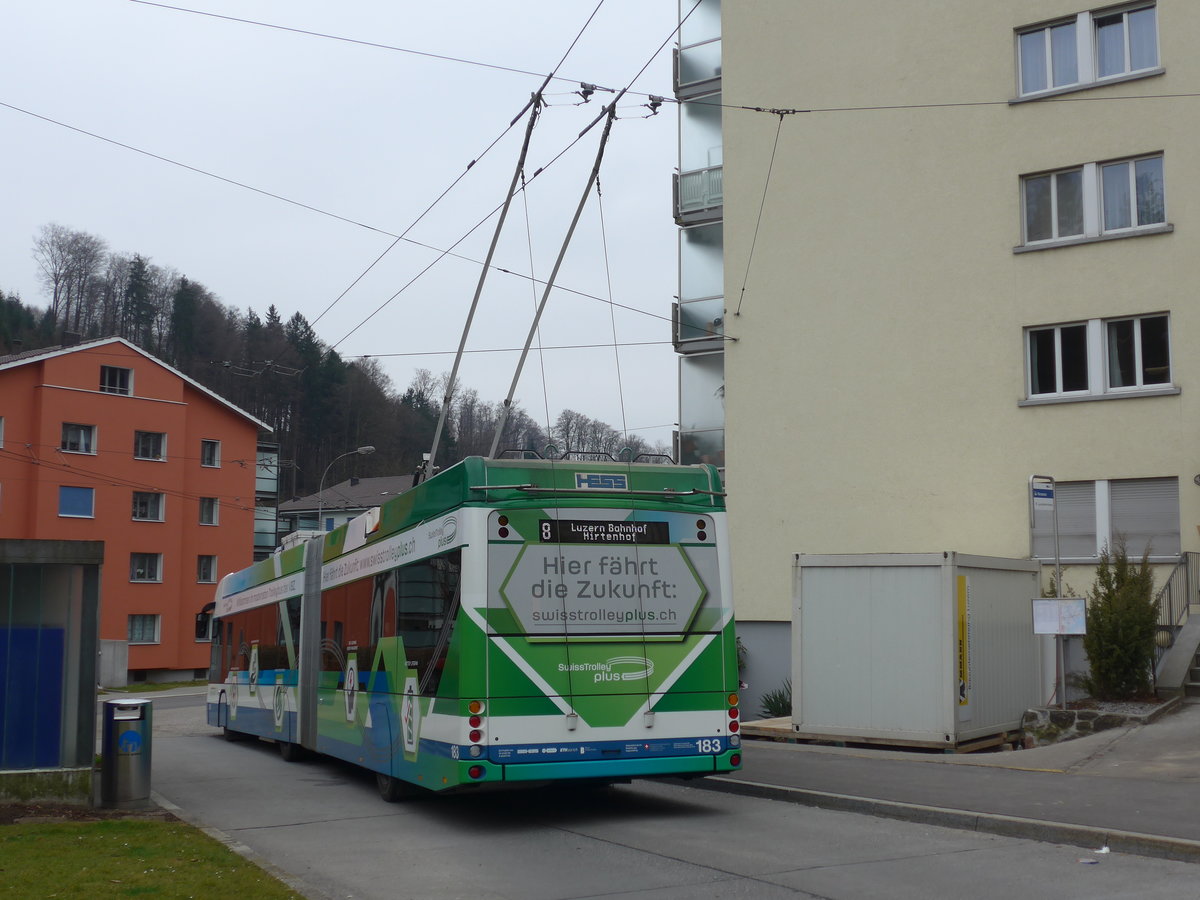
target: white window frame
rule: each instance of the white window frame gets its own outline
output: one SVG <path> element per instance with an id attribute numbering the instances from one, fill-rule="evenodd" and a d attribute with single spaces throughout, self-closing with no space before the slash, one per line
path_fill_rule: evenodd
<path id="1" fill-rule="evenodd" d="M 59 451 L 66 453 L 78 453 L 88 455 L 96 455 L 98 442 L 98 426 L 80 423 L 62 422 L 62 437 Z M 70 440 L 68 429 L 78 429 L 78 440 Z M 78 449 L 87 443 L 86 449 Z M 79 446 L 74 448 L 70 445 L 74 443 Z M 82 440 L 86 434 L 86 441 Z"/>
<path id="2" fill-rule="evenodd" d="M 206 526 L 214 526 L 219 525 L 219 499 L 214 497 L 201 497 L 199 500 L 199 524 Z"/>
<path id="3" fill-rule="evenodd" d="M 1024 328 L 1025 399 L 1019 405 L 1035 405 L 1044 403 L 1126 397 L 1133 395 L 1154 396 L 1179 393 L 1179 389 L 1174 383 L 1174 355 L 1172 347 L 1172 329 L 1170 312 L 1162 311 L 1153 313 L 1032 326 Z M 1167 318 L 1168 379 L 1164 382 L 1144 384 L 1142 376 L 1141 339 L 1141 322 L 1146 319 Z M 1135 321 L 1135 368 L 1138 384 L 1114 387 L 1108 361 L 1108 330 L 1111 324 Z M 1086 390 L 1062 391 L 1061 329 L 1081 325 L 1086 326 L 1086 339 L 1088 386 Z M 1034 366 L 1032 344 L 1032 334 L 1053 329 L 1055 334 L 1056 391 L 1033 394 Z"/>
<path id="4" fill-rule="evenodd" d="M 128 368 L 101 365 L 99 392 L 123 396 L 132 396 L 133 390 L 134 371 Z"/>
<path id="5" fill-rule="evenodd" d="M 138 645 L 157 644 L 161 643 L 161 615 L 155 614 L 129 614 L 127 618 L 127 642 L 131 645 Z M 153 637 L 149 639 L 144 636 L 144 629 L 138 629 L 143 632 L 139 639 L 135 640 L 133 636 L 135 619 L 140 620 L 150 620 Z"/>
<path id="6" fill-rule="evenodd" d="M 1062 18 L 1032 26 L 1018 28 L 1015 33 L 1016 80 L 1019 99 L 1030 99 L 1081 90 L 1121 81 L 1152 76 L 1162 73 L 1157 2 L 1139 2 L 1120 6 L 1081 12 L 1072 17 Z M 1096 20 L 1122 14 L 1124 18 L 1125 65 L 1122 71 L 1106 76 L 1099 76 L 1099 51 Z M 1131 63 L 1128 18 L 1130 14 L 1145 9 L 1155 9 L 1155 64 L 1133 70 Z M 1051 29 L 1074 23 L 1075 29 L 1076 77 L 1074 81 L 1061 85 L 1053 85 L 1053 66 L 1050 36 Z M 1044 35 L 1041 52 L 1045 54 L 1046 86 L 1027 90 L 1022 82 L 1022 37 L 1039 33 Z"/>
<path id="7" fill-rule="evenodd" d="M 217 582 L 218 558 L 216 555 L 204 554 L 197 555 L 197 583 L 212 584 Z M 204 572 L 206 559 L 208 562 L 208 573 Z"/>
<path id="8" fill-rule="evenodd" d="M 200 456 L 201 466 L 206 467 L 221 468 L 221 440 L 202 439 Z M 205 452 L 211 447 L 211 454 Z"/>
<path id="9" fill-rule="evenodd" d="M 135 430 L 134 435 L 134 442 L 133 455 L 135 459 L 151 461 L 166 461 L 167 457 L 167 439 L 168 437 L 166 433 Z M 160 445 L 159 455 L 142 455 L 142 449 L 139 445 L 143 437 L 158 437 Z"/>
<path id="10" fill-rule="evenodd" d="M 165 495 L 160 492 L 148 492 L 134 491 L 132 495 L 132 507 L 131 516 L 134 521 L 165 522 Z M 139 515 L 139 498 L 146 500 L 150 498 L 157 498 L 157 515 Z"/>
<path id="11" fill-rule="evenodd" d="M 162 583 L 162 553 L 144 553 L 130 552 L 130 583 Z M 144 571 L 146 575 L 138 576 L 138 571 Z"/>
<path id="12" fill-rule="evenodd" d="M 1166 208 L 1166 170 L 1164 154 L 1160 151 L 1125 158 L 1088 163 L 1052 170 L 1023 174 L 1020 178 L 1021 243 L 1015 250 L 1035 249 L 1076 244 L 1095 240 L 1162 232 L 1172 230 Z M 1055 176 L 1082 169 L 1082 206 L 1083 234 L 1062 236 L 1033 240 L 1028 240 L 1027 185 L 1031 180 L 1049 175 Z M 1127 164 L 1130 174 L 1131 226 L 1107 228 L 1103 221 L 1103 191 L 1102 180 L 1104 166 Z M 1161 222 L 1137 223 L 1136 218 L 1137 213 L 1136 162 L 1150 159 L 1163 160 L 1163 217 Z M 1057 232 L 1057 179 L 1052 182 L 1052 213 L 1053 227 Z"/>
<path id="13" fill-rule="evenodd" d="M 95 489 L 90 487 L 67 485 L 59 485 L 59 494 L 58 517 L 67 518 L 93 519 L 95 516 Z M 62 510 L 62 491 L 66 489 L 90 492 L 90 509 L 86 514 L 78 513 L 64 513 Z"/>
<path id="14" fill-rule="evenodd" d="M 1153 530 L 1161 536 L 1157 545 L 1151 536 L 1151 562 L 1169 562 L 1178 560 L 1182 539 L 1180 509 L 1179 478 L 1167 477 L 1065 482 L 1057 482 L 1056 498 L 1059 506 L 1060 533 L 1067 521 L 1067 530 L 1076 538 L 1095 538 L 1089 555 L 1074 555 L 1064 551 L 1063 562 L 1093 563 L 1105 549 L 1116 551 L 1116 542 L 1128 533 L 1121 525 L 1146 526 L 1146 507 L 1156 504 L 1161 508 L 1153 509 L 1150 524 L 1163 525 L 1152 520 L 1159 516 L 1172 519 L 1169 528 Z M 1031 528 L 1031 556 L 1044 562 L 1053 562 L 1052 511 L 1040 511 Z M 1130 559 L 1140 559 L 1145 548 L 1144 543 L 1126 547 Z M 1075 501 L 1066 509 L 1060 504 L 1074 495 Z"/>
<path id="15" fill-rule="evenodd" d="M 2 449 L 4 445 L 4 430 L 5 420 L 4 416 L 0 416 L 0 449 Z"/>

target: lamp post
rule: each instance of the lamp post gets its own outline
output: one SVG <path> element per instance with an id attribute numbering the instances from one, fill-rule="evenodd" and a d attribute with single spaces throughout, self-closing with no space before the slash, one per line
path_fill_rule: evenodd
<path id="1" fill-rule="evenodd" d="M 319 530 L 324 530 L 322 523 L 324 482 L 329 470 L 337 461 L 348 456 L 355 455 L 368 455 L 374 452 L 376 448 L 371 445 L 364 445 L 335 457 L 326 467 L 321 477 L 318 498 L 318 526 Z"/>

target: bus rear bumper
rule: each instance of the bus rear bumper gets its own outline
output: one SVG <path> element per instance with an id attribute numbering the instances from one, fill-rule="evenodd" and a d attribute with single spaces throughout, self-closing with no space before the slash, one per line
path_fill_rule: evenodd
<path id="1" fill-rule="evenodd" d="M 548 781 L 578 779 L 629 778 L 656 776 L 686 776 L 706 775 L 737 770 L 737 766 L 730 759 L 741 751 L 734 750 L 718 755 L 683 756 L 610 760 L 593 760 L 562 762 L 509 764 L 503 766 L 503 780 L 508 782 L 531 781 Z"/>

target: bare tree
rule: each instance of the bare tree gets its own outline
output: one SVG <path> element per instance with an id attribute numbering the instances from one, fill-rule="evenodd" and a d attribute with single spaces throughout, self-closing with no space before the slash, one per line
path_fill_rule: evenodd
<path id="1" fill-rule="evenodd" d="M 52 222 L 42 227 L 34 240 L 33 256 L 39 266 L 39 276 L 45 289 L 50 295 L 50 315 L 63 329 L 82 330 L 89 327 L 94 314 L 90 304 L 102 295 L 95 284 L 105 260 L 107 245 L 103 239 L 80 231 L 75 231 Z"/>

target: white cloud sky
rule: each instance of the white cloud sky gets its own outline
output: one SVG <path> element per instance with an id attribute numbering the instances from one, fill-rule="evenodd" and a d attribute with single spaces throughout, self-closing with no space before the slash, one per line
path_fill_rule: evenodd
<path id="1" fill-rule="evenodd" d="M 40 0 L 0 6 L 0 147 L 0 287 L 37 306 L 46 304 L 31 251 L 36 231 L 50 222 L 103 237 L 114 252 L 137 253 L 202 283 L 229 306 L 262 314 L 272 302 L 285 319 L 297 311 L 313 322 L 394 240 L 382 232 L 400 234 L 504 130 L 542 78 L 220 19 L 127 0 Z M 516 397 L 537 420 L 566 408 L 637 430 L 650 441 L 668 441 L 677 406 L 675 358 L 670 346 L 670 300 L 676 290 L 675 229 L 671 220 L 670 175 L 676 159 L 675 106 L 646 119 L 646 93 L 670 96 L 670 46 L 655 54 L 675 26 L 676 3 L 606 0 L 559 72 L 575 82 L 554 81 L 529 153 L 528 173 L 551 162 L 601 110 L 608 93 L 575 107 L 579 80 L 620 89 L 654 58 L 623 103 L 601 169 L 605 231 L 594 196 L 589 199 L 558 284 L 597 297 L 612 299 L 653 315 L 615 310 L 616 341 L 660 343 L 620 349 L 620 378 L 612 348 L 547 351 L 528 362 Z M 420 3 L 407 0 L 179 0 L 177 7 L 548 74 L 596 7 L 594 0 L 527 0 Z M 319 336 L 346 357 L 378 355 L 399 389 L 418 367 L 448 372 L 453 356 L 385 356 L 455 350 L 480 268 L 478 263 L 446 258 L 364 325 L 360 324 L 438 255 L 433 251 L 402 242 L 315 325 Z M 596 128 L 529 185 L 527 240 L 525 200 L 515 202 L 494 262 L 515 272 L 534 272 L 547 276 L 592 165 L 600 130 Z M 408 236 L 432 247 L 447 248 L 502 201 L 522 142 L 522 120 Z M 468 349 L 519 348 L 528 330 L 536 297 L 527 280 L 493 271 L 488 280 Z M 608 304 L 556 290 L 543 321 L 541 341 L 547 346 L 613 343 L 614 324 Z M 459 377 L 491 402 L 504 398 L 516 353 L 468 354 Z M 8 107 L 12 107 L 361 223 L 351 224 L 102 141 Z M 495 218 L 461 244 L 456 253 L 482 261 Z"/>

